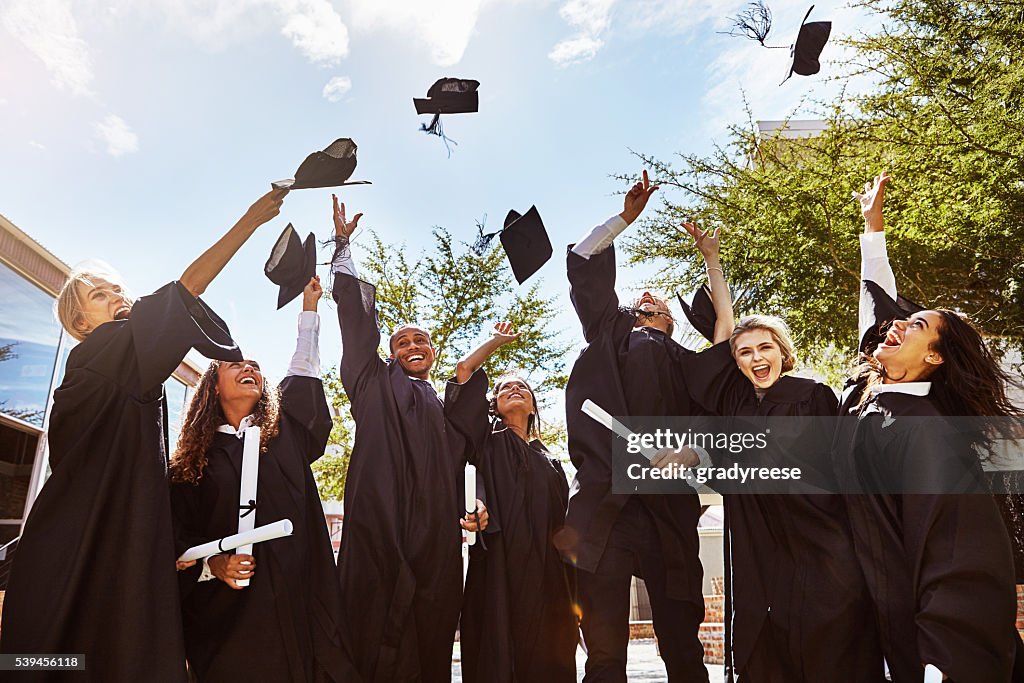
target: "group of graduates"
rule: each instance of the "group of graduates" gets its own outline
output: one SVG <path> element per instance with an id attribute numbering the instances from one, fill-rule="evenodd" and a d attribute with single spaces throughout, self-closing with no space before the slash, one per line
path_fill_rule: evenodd
<path id="1" fill-rule="evenodd" d="M 349 246 L 361 214 L 349 219 L 335 196 L 331 273 L 343 347 L 340 375 L 357 426 L 345 492 L 346 513 L 340 553 L 335 561 L 310 465 L 323 454 L 333 425 L 318 366 L 320 279 L 312 277 L 303 291 L 295 354 L 279 387 L 268 387 L 258 364 L 242 355 L 224 323 L 199 297 L 255 230 L 278 214 L 287 190 L 267 193 L 177 280 L 133 302 L 110 273 L 75 272 L 58 298 L 58 318 L 76 340 L 49 421 L 50 477 L 33 507 L 19 544 L 4 604 L 0 652 L 28 654 L 85 654 L 86 672 L 24 672 L 16 680 L 437 682 L 450 680 L 454 636 L 460 632 L 463 679 L 468 682 L 575 682 L 577 644 L 586 651 L 585 681 L 624 681 L 626 674 L 631 579 L 644 579 L 668 681 L 708 681 L 698 629 L 704 618 L 696 493 L 634 494 L 613 491 L 613 434 L 581 411 L 587 399 L 616 416 L 851 417 L 833 433 L 787 433 L 818 492 L 786 495 L 725 494 L 729 648 L 726 675 L 746 683 L 922 681 L 928 665 L 956 683 L 1011 681 L 1017 651 L 1015 579 L 1010 540 L 991 494 L 852 492 L 883 469 L 919 477 L 947 457 L 981 482 L 981 464 L 974 449 L 950 449 L 925 433 L 883 432 L 892 417 L 1018 415 L 1006 394 L 1007 379 L 971 322 L 954 311 L 917 309 L 899 296 L 886 253 L 882 206 L 887 175 L 856 193 L 864 215 L 860 320 L 862 363 L 841 394 L 813 380 L 790 376 L 797 354 L 782 320 L 754 315 L 735 323 L 717 236 L 685 223 L 707 266 L 714 318 L 707 333 L 715 344 L 697 353 L 672 340 L 676 322 L 665 300 L 648 292 L 624 307 L 615 292 L 615 238 L 641 214 L 656 189 L 645 174 L 625 195 L 623 211 L 587 233 L 567 251 L 568 280 L 585 339 L 565 389 L 568 452 L 577 472 L 571 485 L 540 439 L 539 405 L 527 378 L 510 373 L 490 382 L 481 367 L 496 350 L 519 336 L 507 322 L 459 361 L 440 398 L 431 379 L 435 353 L 429 330 L 408 323 L 393 330 L 382 359 L 374 286 L 360 279 Z M 191 400 L 176 447 L 169 456 L 164 383 L 191 348 L 212 359 Z M 198 562 L 174 562 L 187 548 L 236 533 L 240 514 L 255 514 L 257 525 L 291 519 L 294 534 L 255 545 L 252 553 L 221 552 Z M 258 497 L 240 511 L 239 494 L 246 429 L 259 426 Z M 466 463 L 476 464 L 480 485 L 476 511 L 465 511 L 462 496 Z M 659 452 L 651 465 L 697 465 L 693 449 Z M 462 588 L 462 530 L 478 533 Z"/>

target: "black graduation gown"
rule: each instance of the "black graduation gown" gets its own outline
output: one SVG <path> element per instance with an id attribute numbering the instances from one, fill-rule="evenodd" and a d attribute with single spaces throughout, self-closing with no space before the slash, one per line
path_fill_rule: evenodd
<path id="1" fill-rule="evenodd" d="M 345 488 L 346 513 L 338 565 L 342 594 L 342 636 L 360 674 L 368 681 L 450 681 L 452 648 L 461 605 L 462 583 L 461 530 L 457 521 L 463 514 L 462 485 L 466 460 L 465 441 L 447 424 L 446 409 L 429 382 L 411 379 L 397 362 L 383 361 L 378 354 L 380 334 L 376 321 L 375 288 L 344 273 L 335 277 L 333 296 L 337 303 L 343 346 L 340 375 L 356 421 L 356 436 Z M 476 372 L 467 384 L 488 382 L 484 374 Z"/>
<path id="2" fill-rule="evenodd" d="M 575 652 L 579 637 L 566 568 L 553 544 L 553 534 L 563 525 L 568 497 L 568 482 L 560 463 L 549 455 L 539 439 L 528 443 L 497 421 L 493 428 L 487 417 L 487 400 L 482 386 L 472 395 L 453 396 L 456 385 L 449 385 L 445 404 L 467 401 L 477 402 L 477 410 L 469 411 L 478 414 L 474 424 L 455 423 L 473 445 L 475 461 L 490 519 L 482 539 L 471 547 L 460 627 L 460 638 L 463 680 L 467 683 L 576 683 Z"/>
<path id="3" fill-rule="evenodd" d="M 1018 637 L 1015 630 L 1016 601 L 1011 547 L 996 503 L 985 491 L 982 472 L 975 452 L 951 428 L 943 426 L 940 410 L 930 397 L 882 392 L 859 407 L 866 383 L 857 377 L 848 381 L 841 406 L 842 419 L 833 450 L 836 473 L 844 490 L 870 492 L 846 497 L 856 550 L 874 605 L 883 651 L 895 683 L 921 681 L 924 662 L 934 664 L 955 683 L 1010 681 Z M 894 482 L 909 491 L 936 477 L 948 478 L 950 472 L 966 474 L 970 485 L 963 494 L 874 492 Z M 860 348 L 869 354 L 881 339 L 887 319 L 878 314 L 884 307 L 877 302 L 875 324 L 869 328 Z M 887 296 L 876 286 L 866 291 L 877 299 Z"/>
<path id="4" fill-rule="evenodd" d="M 855 554 L 842 496 L 796 492 L 773 494 L 725 493 L 724 506 L 726 527 L 728 626 L 727 676 L 752 681 L 815 682 L 829 680 L 840 670 L 845 681 L 878 682 L 882 677 L 881 652 L 873 622 L 871 605 Z M 769 461 L 739 463 L 772 467 L 800 467 L 801 481 L 816 490 L 835 491 L 830 455 L 833 436 L 832 419 L 839 406 L 830 387 L 806 378 L 783 376 L 758 400 L 754 387 L 736 365 L 726 341 L 701 354 L 703 362 L 688 384 L 696 399 L 715 415 L 741 417 L 736 428 L 751 432 L 767 426 L 757 418 L 770 418 L 772 449 L 760 455 Z M 814 416 L 826 418 L 820 421 L 800 420 Z M 799 418 L 784 423 L 782 417 Z"/>
<path id="5" fill-rule="evenodd" d="M 48 436 L 52 473 L 30 513 L 16 553 L 4 605 L 0 650 L 6 653 L 85 654 L 86 673 L 22 672 L 18 680 L 131 681 L 184 681 L 186 677 L 166 468 L 167 458 L 166 403 L 162 386 L 192 347 L 207 356 L 229 361 L 242 359 L 222 320 L 178 283 L 171 283 L 135 302 L 130 320 L 109 322 L 97 328 L 69 354 L 64 381 L 55 392 Z"/>
<path id="6" fill-rule="evenodd" d="M 188 659 L 199 681 L 259 680 L 302 683 L 333 680 L 337 683 L 351 682 L 353 671 L 342 651 L 337 619 L 340 604 L 332 549 L 316 485 L 309 466 L 322 455 L 333 424 L 320 379 L 291 375 L 281 383 L 280 431 L 259 457 L 256 516 L 257 527 L 289 518 L 294 527 L 293 535 L 254 545 L 257 570 L 247 589 L 235 590 L 217 579 L 197 583 L 200 564 L 183 573 L 182 610 Z M 217 432 L 207 456 L 208 463 L 198 483 L 172 484 L 172 506 L 179 554 L 191 546 L 237 533 L 243 438 Z"/>
<path id="7" fill-rule="evenodd" d="M 630 495 L 612 493 L 612 436 L 609 430 L 582 412 L 583 401 L 590 399 L 613 416 L 682 416 L 695 414 L 699 407 L 690 403 L 684 379 L 698 356 L 657 330 L 646 329 L 633 333 L 634 315 L 619 310 L 615 289 L 615 262 L 614 245 L 586 260 L 569 249 L 567 264 L 571 298 L 582 325 L 587 345 L 575 361 L 566 388 L 566 420 L 569 455 L 578 472 L 572 482 L 565 526 L 556 536 L 556 543 L 565 561 L 583 570 L 593 572 L 601 558 L 612 527 Z M 644 494 L 639 496 L 654 518 L 664 554 L 667 594 L 671 599 L 700 600 L 703 571 L 698 560 L 699 540 L 696 526 L 700 513 L 699 496 L 695 492 L 675 494 Z"/>

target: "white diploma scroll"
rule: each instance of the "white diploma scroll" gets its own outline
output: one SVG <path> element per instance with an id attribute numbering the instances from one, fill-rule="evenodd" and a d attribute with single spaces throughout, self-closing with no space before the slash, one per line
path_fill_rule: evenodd
<path id="1" fill-rule="evenodd" d="M 943 677 L 943 673 L 938 668 L 930 664 L 925 667 L 924 678 L 924 683 L 942 683 Z"/>
<path id="2" fill-rule="evenodd" d="M 240 483 L 238 533 L 242 534 L 252 531 L 256 525 L 256 512 L 257 488 L 259 464 L 260 428 L 254 426 L 245 429 L 243 439 L 243 452 Z M 238 546 L 237 554 L 252 555 L 253 543 Z M 237 586 L 245 587 L 249 585 L 250 579 L 241 579 L 236 581 Z"/>
<path id="3" fill-rule="evenodd" d="M 242 534 L 237 534 L 189 548 L 177 560 L 181 562 L 187 562 L 204 558 L 244 546 L 251 548 L 253 544 L 267 541 L 291 535 L 294 529 L 291 521 L 286 518 L 277 522 L 261 526 Z"/>
<path id="4" fill-rule="evenodd" d="M 615 434 L 628 442 L 633 435 L 632 431 L 599 406 L 588 398 L 582 406 L 581 410 L 590 417 L 607 428 Z M 687 482 L 697 490 L 702 505 L 714 505 L 722 503 L 721 496 L 705 485 L 696 483 L 693 479 Z M 706 467 L 711 464 L 710 457 L 703 448 L 694 448 L 701 460 L 699 467 Z M 641 453 L 649 462 L 657 454 L 658 450 L 641 446 Z"/>
<path id="5" fill-rule="evenodd" d="M 477 495 L 476 492 L 476 467 L 471 464 L 467 464 L 465 468 L 465 509 L 468 514 L 477 511 L 476 504 Z M 467 531 L 467 545 L 471 546 L 475 544 L 476 532 Z"/>

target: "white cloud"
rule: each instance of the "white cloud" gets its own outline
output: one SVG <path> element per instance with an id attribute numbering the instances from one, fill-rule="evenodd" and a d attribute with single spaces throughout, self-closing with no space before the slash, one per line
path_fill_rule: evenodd
<path id="1" fill-rule="evenodd" d="M 351 19 L 354 30 L 369 31 L 384 29 L 405 34 L 429 49 L 432 61 L 439 66 L 452 66 L 461 60 L 475 29 L 481 7 L 486 0 L 433 0 L 429 2 L 422 0 L 351 0 Z"/>
<path id="2" fill-rule="evenodd" d="M 338 102 L 351 90 L 352 84 L 351 79 L 346 76 L 337 76 L 330 79 L 324 87 L 322 93 L 324 98 L 331 102 Z"/>
<path id="3" fill-rule="evenodd" d="M 20 42 L 42 62 L 50 73 L 54 85 L 78 95 L 91 95 L 90 85 L 93 78 L 92 64 L 87 44 L 78 34 L 78 29 L 68 0 L 12 0 L 0 9 L 0 24 L 14 38 Z"/>
<path id="4" fill-rule="evenodd" d="M 312 63 L 327 66 L 334 65 L 348 55 L 349 45 L 348 29 L 338 14 L 327 0 L 299 0 L 298 2 L 285 0 L 277 3 L 285 22 L 282 32 Z"/>
<path id="5" fill-rule="evenodd" d="M 548 55 L 550 59 L 560 66 L 564 66 L 593 59 L 604 44 L 602 40 L 585 35 L 581 35 L 576 37 L 563 40 L 556 44 Z"/>
<path id="6" fill-rule="evenodd" d="M 137 152 L 138 148 L 138 137 L 121 117 L 111 113 L 101 121 L 94 124 L 96 136 L 106 144 L 108 153 L 113 156 L 120 156 L 124 154 Z"/>
<path id="7" fill-rule="evenodd" d="M 41 150 L 45 150 L 46 146 L 34 140 L 29 140 L 28 145 L 34 148 Z"/>
<path id="8" fill-rule="evenodd" d="M 559 11 L 560 16 L 573 28 L 577 31 L 574 35 L 557 43 L 547 56 L 561 67 L 593 59 L 604 43 L 600 37 L 610 24 L 612 10 L 617 0 L 569 0 L 562 5 Z"/>

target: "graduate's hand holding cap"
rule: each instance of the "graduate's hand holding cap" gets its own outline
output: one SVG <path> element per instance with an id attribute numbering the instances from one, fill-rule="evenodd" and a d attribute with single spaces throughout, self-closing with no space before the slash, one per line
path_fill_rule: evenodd
<path id="1" fill-rule="evenodd" d="M 317 310 L 319 301 L 324 293 L 318 276 L 314 275 L 310 280 L 303 290 L 303 311 L 316 312 Z"/>
<path id="2" fill-rule="evenodd" d="M 288 192 L 288 189 L 273 189 L 261 197 L 249 207 L 246 213 L 246 217 L 260 225 L 269 221 L 279 215 L 284 199 Z"/>
<path id="3" fill-rule="evenodd" d="M 644 210 L 652 194 L 660 187 L 656 185 L 651 185 L 647 170 L 642 171 L 642 180 L 636 183 L 627 193 L 625 197 L 623 211 L 619 214 L 628 225 L 634 222 Z"/>

